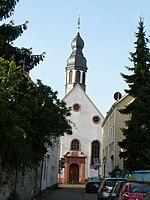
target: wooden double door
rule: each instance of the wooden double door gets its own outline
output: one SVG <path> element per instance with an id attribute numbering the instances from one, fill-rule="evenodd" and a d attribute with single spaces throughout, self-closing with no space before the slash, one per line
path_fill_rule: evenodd
<path id="1" fill-rule="evenodd" d="M 72 163 L 69 168 L 69 183 L 79 183 L 79 165 L 75 163 Z"/>

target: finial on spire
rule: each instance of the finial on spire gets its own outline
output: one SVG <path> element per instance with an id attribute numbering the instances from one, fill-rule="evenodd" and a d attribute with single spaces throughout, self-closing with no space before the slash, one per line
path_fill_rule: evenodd
<path id="1" fill-rule="evenodd" d="M 77 32 L 80 32 L 80 10 L 78 13 L 78 23 Z"/>
<path id="2" fill-rule="evenodd" d="M 140 22 L 144 22 L 144 16 L 143 18 L 140 12 Z"/>

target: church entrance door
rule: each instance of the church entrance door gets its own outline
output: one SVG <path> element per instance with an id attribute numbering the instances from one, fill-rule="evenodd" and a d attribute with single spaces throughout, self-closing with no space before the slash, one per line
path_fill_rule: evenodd
<path id="1" fill-rule="evenodd" d="M 69 172 L 69 183 L 79 183 L 79 165 L 75 163 L 74 163 L 70 165 Z"/>

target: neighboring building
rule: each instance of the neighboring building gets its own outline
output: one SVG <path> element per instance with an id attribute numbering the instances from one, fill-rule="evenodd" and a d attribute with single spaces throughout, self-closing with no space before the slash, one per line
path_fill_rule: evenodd
<path id="1" fill-rule="evenodd" d="M 67 61 L 66 72 L 66 83 L 65 87 L 66 95 L 63 100 L 67 103 L 67 106 L 72 108 L 70 120 L 75 124 L 72 125 L 73 135 L 65 135 L 60 138 L 61 143 L 60 158 L 65 158 L 65 167 L 62 174 L 60 176 L 60 181 L 63 183 L 84 183 L 85 179 L 89 177 L 101 175 L 101 168 L 99 167 L 102 157 L 102 134 L 101 125 L 103 121 L 104 117 L 87 95 L 86 92 L 86 74 L 87 72 L 86 59 L 83 55 L 82 50 L 84 46 L 84 42 L 80 35 L 80 23 L 78 20 L 78 29 L 76 37 L 73 40 L 71 44 L 72 48 L 72 52 L 70 56 Z"/>
<path id="2" fill-rule="evenodd" d="M 58 186 L 58 181 L 59 165 L 60 149 L 60 145 L 59 138 L 54 142 L 53 140 L 54 145 L 52 147 L 48 147 L 47 150 L 47 152 L 43 159 L 41 161 L 41 169 L 40 167 L 41 172 L 40 185 L 40 191 L 53 188 Z"/>
<path id="3" fill-rule="evenodd" d="M 103 175 L 104 173 L 106 174 L 104 175 L 109 176 L 109 172 L 111 172 L 114 168 L 115 166 L 119 166 L 120 169 L 123 169 L 123 159 L 120 159 L 119 155 L 120 151 L 122 151 L 124 150 L 120 148 L 118 144 L 118 141 L 122 141 L 123 137 L 124 137 L 121 131 L 121 128 L 125 127 L 125 122 L 129 117 L 129 115 L 124 115 L 119 112 L 120 109 L 122 109 L 133 101 L 133 97 L 129 96 L 130 95 L 126 95 L 121 98 L 116 100 L 116 101 L 112 106 L 106 116 L 103 122 L 102 126 L 103 142 L 102 140 L 103 146 L 103 158 L 104 156 L 107 160 L 106 159 L 105 169 L 105 173 L 104 170 L 103 168 Z M 104 162 L 103 165 L 104 167 Z"/>

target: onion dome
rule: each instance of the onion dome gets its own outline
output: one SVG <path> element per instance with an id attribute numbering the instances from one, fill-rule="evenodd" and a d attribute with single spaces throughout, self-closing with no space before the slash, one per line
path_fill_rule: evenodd
<path id="1" fill-rule="evenodd" d="M 82 50 L 84 47 L 84 42 L 80 35 L 80 33 L 78 32 L 76 37 L 73 40 L 71 44 L 72 49 L 72 53 L 68 59 L 67 62 L 67 68 L 71 68 L 70 67 L 75 69 L 84 70 L 82 71 L 87 71 L 86 60 L 86 59 L 83 55 Z"/>
<path id="2" fill-rule="evenodd" d="M 77 35 L 73 40 L 71 44 L 72 49 L 78 49 L 76 48 L 83 49 L 84 45 L 84 42 L 79 33 L 78 31 Z"/>

